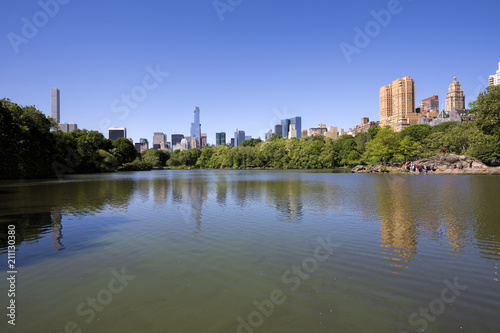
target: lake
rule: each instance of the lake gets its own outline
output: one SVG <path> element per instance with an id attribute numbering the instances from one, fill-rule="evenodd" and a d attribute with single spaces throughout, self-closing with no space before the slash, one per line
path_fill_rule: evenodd
<path id="1" fill-rule="evenodd" d="M 310 171 L 159 170 L 158 171 L 66 176 L 63 180 L 0 181 L 0 258 L 3 269 L 1 283 L 2 332 L 353 332 L 500 332 L 500 204 L 499 200 L 500 176 L 400 175 L 353 174 L 332 170 Z M 9 286 L 7 237 L 10 224 L 16 236 L 15 327 L 8 324 Z"/>

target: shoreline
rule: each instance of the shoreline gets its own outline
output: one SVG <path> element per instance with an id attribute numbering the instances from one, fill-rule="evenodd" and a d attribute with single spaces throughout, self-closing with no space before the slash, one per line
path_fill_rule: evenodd
<path id="1" fill-rule="evenodd" d="M 500 167 L 495 167 L 489 166 L 468 156 L 463 155 L 445 154 L 440 154 L 407 163 L 413 165 L 432 166 L 435 171 L 415 171 L 405 170 L 403 163 L 388 165 L 359 165 L 351 169 L 351 173 L 381 173 L 414 174 L 419 175 L 423 174 L 450 175 L 500 175 Z"/>

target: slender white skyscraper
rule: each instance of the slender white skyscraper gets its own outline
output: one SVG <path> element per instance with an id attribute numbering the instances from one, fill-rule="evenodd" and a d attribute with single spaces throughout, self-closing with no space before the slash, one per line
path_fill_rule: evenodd
<path id="1" fill-rule="evenodd" d="M 194 122 L 191 123 L 191 140 L 195 139 L 198 147 L 201 147 L 201 141 L 200 143 L 201 133 L 200 114 L 200 112 L 199 107 L 196 107 L 194 111 Z"/>
<path id="2" fill-rule="evenodd" d="M 59 124 L 60 120 L 60 90 L 57 88 L 51 88 L 51 117 L 57 121 Z"/>

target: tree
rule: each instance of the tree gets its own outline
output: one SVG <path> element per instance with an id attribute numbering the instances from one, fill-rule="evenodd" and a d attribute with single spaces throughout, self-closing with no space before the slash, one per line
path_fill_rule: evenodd
<path id="1" fill-rule="evenodd" d="M 369 134 L 371 140 L 373 140 L 376 136 L 379 130 L 381 129 L 379 125 L 378 124 L 368 129 L 367 133 Z"/>
<path id="2" fill-rule="evenodd" d="M 405 138 L 406 137 L 410 137 L 411 141 L 416 142 L 422 142 L 430 135 L 432 131 L 432 127 L 430 125 L 426 124 L 416 124 L 407 127 L 400 132 L 399 133 L 401 139 Z"/>
<path id="3" fill-rule="evenodd" d="M 251 146 L 249 147 L 254 147 L 260 143 L 264 142 L 261 140 L 263 139 L 257 138 L 258 139 L 252 138 L 249 139 L 244 141 L 241 145 L 241 146 L 246 147 Z"/>
<path id="4" fill-rule="evenodd" d="M 209 168 L 210 162 L 210 160 L 214 152 L 214 148 L 210 147 L 206 147 L 201 150 L 201 152 L 200 156 L 197 160 L 195 165 L 199 168 Z"/>
<path id="5" fill-rule="evenodd" d="M 475 120 L 479 129 L 487 135 L 494 135 L 495 137 L 500 139 L 500 85 L 486 87 L 488 91 L 480 93 L 475 101 L 469 104 L 473 110 L 469 110 L 477 115 Z"/>
<path id="6" fill-rule="evenodd" d="M 397 147 L 396 152 L 399 155 L 403 158 L 405 162 L 409 159 L 414 157 L 420 152 L 422 147 L 420 143 L 413 140 L 410 135 L 406 135 L 399 143 L 399 146 Z"/>
<path id="7" fill-rule="evenodd" d="M 46 177 L 54 175 L 52 167 L 56 154 L 55 147 L 55 138 L 51 130 L 56 124 L 53 120 L 48 118 L 33 106 L 21 106 L 12 102 L 8 99 L 1 99 L 0 104 L 0 148 L 1 146 L 0 178 Z"/>
<path id="8" fill-rule="evenodd" d="M 112 151 L 113 155 L 117 158 L 120 164 L 129 163 L 133 161 L 138 157 L 138 153 L 131 141 L 126 138 L 119 138 L 112 141 L 112 147 L 114 148 Z"/>
<path id="9" fill-rule="evenodd" d="M 390 127 L 386 126 L 380 130 L 374 140 L 371 141 L 366 144 L 366 153 L 369 159 L 375 160 L 384 163 L 390 160 L 397 151 L 399 142 L 397 135 Z"/>

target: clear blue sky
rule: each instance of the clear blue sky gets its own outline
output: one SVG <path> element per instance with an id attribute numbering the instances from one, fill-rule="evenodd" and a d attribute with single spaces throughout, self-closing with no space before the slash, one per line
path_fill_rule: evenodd
<path id="1" fill-rule="evenodd" d="M 247 135 L 260 136 L 283 116 L 302 116 L 303 128 L 314 127 L 321 123 L 346 129 L 360 123 L 361 116 L 379 120 L 379 87 L 409 74 L 415 81 L 417 102 L 436 93 L 443 103 L 449 85 L 455 75 L 462 85 L 468 105 L 485 86 L 488 76 L 497 70 L 500 59 L 500 1 L 457 1 L 401 0 L 387 24 L 376 26 L 371 11 L 387 10 L 391 1 L 276 0 L 231 0 L 234 5 L 220 16 L 211 0 L 116 0 L 104 1 L 62 0 L 56 13 L 52 0 L 43 0 L 52 16 L 45 14 L 38 0 L 2 1 L 0 26 L 1 72 L 0 95 L 22 105 L 34 105 L 50 116 L 50 87 L 61 89 L 61 122 L 75 122 L 81 128 L 103 131 L 107 138 L 107 125 L 124 126 L 136 143 L 142 136 L 152 141 L 153 132 L 176 133 L 188 135 L 195 107 L 200 106 L 202 131 L 208 134 L 208 143 L 215 143 L 215 132 L 224 131 L 230 137 L 236 128 L 245 130 Z M 367 25 L 372 29 L 370 43 L 358 44 L 358 53 L 353 53 L 349 63 L 340 48 L 341 42 L 355 46 L 355 26 L 364 31 Z M 141 96 L 148 67 L 170 73 L 156 87 L 153 79 L 146 80 L 147 96 Z M 121 95 L 134 93 L 137 99 L 133 109 L 120 101 Z M 34 23 L 39 24 L 36 33 L 27 26 Z"/>

